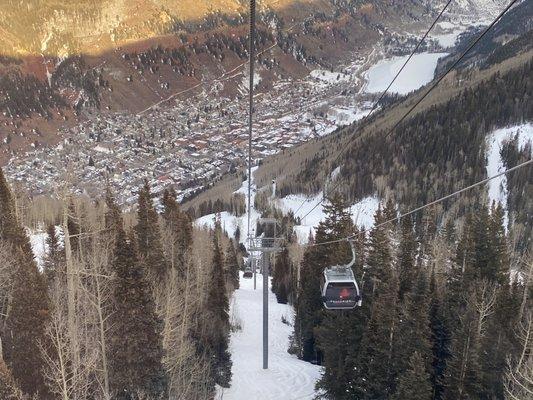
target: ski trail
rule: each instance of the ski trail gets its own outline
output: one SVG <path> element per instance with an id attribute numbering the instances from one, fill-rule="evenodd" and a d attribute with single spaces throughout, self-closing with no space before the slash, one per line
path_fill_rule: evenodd
<path id="1" fill-rule="evenodd" d="M 524 124 L 498 129 L 492 132 L 487 138 L 487 167 L 486 165 L 487 176 L 493 176 L 504 171 L 506 167 L 502 158 L 500 152 L 505 141 L 512 139 L 516 136 L 518 137 L 518 146 L 521 151 L 528 142 L 533 142 L 533 123 L 529 122 Z M 489 205 L 493 202 L 501 203 L 504 209 L 504 225 L 507 229 L 509 219 L 507 201 L 508 192 L 507 187 L 507 176 L 503 175 L 489 182 L 488 187 Z"/>
<path id="2" fill-rule="evenodd" d="M 231 309 L 232 320 L 241 323 L 241 330 L 232 333 L 230 343 L 233 365 L 232 369 L 233 377 L 230 389 L 219 389 L 217 398 L 225 400 L 312 400 L 315 395 L 314 387 L 321 374 L 321 368 L 317 366 L 300 360 L 287 352 L 292 327 L 285 324 L 281 321 L 282 316 L 292 323 L 295 315 L 291 306 L 278 304 L 273 293 L 269 292 L 269 370 L 262 370 L 262 275 L 258 274 L 257 279 L 257 290 L 253 291 L 253 279 L 243 279 L 241 272 L 240 289 L 235 291 Z"/>

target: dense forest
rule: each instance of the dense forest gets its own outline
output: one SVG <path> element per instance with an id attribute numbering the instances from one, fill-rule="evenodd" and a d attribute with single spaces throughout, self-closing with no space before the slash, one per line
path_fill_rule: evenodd
<path id="1" fill-rule="evenodd" d="M 160 199 L 161 211 L 157 213 L 148 183 L 139 189 L 136 213 L 124 214 L 109 190 L 103 200 L 82 199 L 65 195 L 60 200 L 61 210 L 48 218 L 47 251 L 39 265 L 34 257 L 26 229 L 21 224 L 21 212 L 17 199 L 0 172 L 0 296 L 2 311 L 0 325 L 2 352 L 0 359 L 0 398 L 5 399 L 122 399 L 210 399 L 214 394 L 215 386 L 228 387 L 231 381 L 231 360 L 228 348 L 230 329 L 229 298 L 238 285 L 238 272 L 243 260 L 233 241 L 226 237 L 217 222 L 214 231 L 195 230 L 188 215 L 180 210 L 173 190 L 166 190 Z"/>
<path id="2" fill-rule="evenodd" d="M 347 204 L 340 195 L 333 195 L 325 209 L 327 217 L 318 227 L 312 242 L 317 244 L 354 235 L 357 259 L 354 271 L 363 292 L 363 306 L 352 311 L 327 311 L 323 308 L 320 289 L 320 278 L 324 267 L 346 263 L 350 258 L 350 247 L 346 241 L 332 244 L 307 247 L 300 264 L 293 263 L 287 251 L 277 257 L 272 287 L 280 302 L 292 301 L 297 312 L 290 351 L 304 360 L 322 365 L 324 369 L 321 380 L 317 383 L 318 399 L 445 399 L 526 399 L 531 392 L 531 340 L 533 316 L 531 312 L 531 283 L 533 268 L 528 254 L 521 256 L 511 252 L 503 221 L 503 209 L 497 204 L 488 207 L 482 203 L 475 204 L 460 223 L 451 219 L 439 225 L 434 209 L 428 209 L 418 223 L 411 216 L 366 232 L 354 226 L 350 215 L 346 210 Z M 376 224 L 395 218 L 400 210 L 390 201 L 376 211 Z"/>

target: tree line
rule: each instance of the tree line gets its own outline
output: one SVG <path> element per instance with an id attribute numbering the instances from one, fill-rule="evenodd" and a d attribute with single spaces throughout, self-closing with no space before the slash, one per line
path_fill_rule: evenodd
<path id="1" fill-rule="evenodd" d="M 323 308 L 320 288 L 322 271 L 328 266 L 347 263 L 352 256 L 347 241 L 326 245 L 306 248 L 300 265 L 295 265 L 285 253 L 277 257 L 272 288 L 280 302 L 293 301 L 296 313 L 290 351 L 302 359 L 324 366 L 322 376 L 317 385 L 319 399 L 425 399 L 429 400 L 486 399 L 527 399 L 532 389 L 531 366 L 533 362 L 531 296 L 533 267 L 529 253 L 512 252 L 503 221 L 504 212 L 500 205 L 476 203 L 462 220 L 440 220 L 433 210 L 426 211 L 418 221 L 410 217 L 365 232 L 354 226 L 345 201 L 339 194 L 332 196 L 325 207 L 326 217 L 319 225 L 311 242 L 319 243 L 354 235 L 357 258 L 354 273 L 362 289 L 363 306 L 351 311 L 327 311 Z M 376 211 L 375 224 L 395 218 L 399 212 L 394 202 L 390 201 Z"/>
<path id="2" fill-rule="evenodd" d="M 57 193 L 62 205 L 61 212 L 47 229 L 45 253 L 37 264 L 27 232 L 21 224 L 15 197 L 0 170 L 0 332 L 2 347 L 0 362 L 0 397 L 4 399 L 112 399 L 129 400 L 152 399 L 212 399 L 216 385 L 228 387 L 231 381 L 231 359 L 228 347 L 230 329 L 228 300 L 238 283 L 238 271 L 243 262 L 233 241 L 224 236 L 218 222 L 214 231 L 196 230 L 187 214 L 179 209 L 174 190 L 166 190 L 160 200 L 162 207 L 160 214 L 156 211 L 149 185 L 145 183 L 139 191 L 137 208 L 134 214 L 123 213 L 109 189 L 104 199 L 81 203 L 67 193 Z"/>

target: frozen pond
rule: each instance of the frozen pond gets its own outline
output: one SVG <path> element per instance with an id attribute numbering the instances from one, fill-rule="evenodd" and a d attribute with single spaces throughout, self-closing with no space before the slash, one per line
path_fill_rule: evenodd
<path id="1" fill-rule="evenodd" d="M 393 93 L 397 93 L 403 95 L 418 89 L 428 83 L 433 79 L 438 60 L 448 53 L 423 53 L 414 55 L 388 92 Z M 380 93 L 384 91 L 407 59 L 409 56 L 400 56 L 382 60 L 368 70 L 365 76 L 367 80 L 365 91 L 369 93 Z"/>

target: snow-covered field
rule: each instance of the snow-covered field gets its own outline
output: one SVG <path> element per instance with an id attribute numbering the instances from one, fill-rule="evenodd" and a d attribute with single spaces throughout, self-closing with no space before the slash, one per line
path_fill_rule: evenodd
<path id="1" fill-rule="evenodd" d="M 438 59 L 448 54 L 446 53 L 421 53 L 413 56 L 396 81 L 389 90 L 390 93 L 397 93 L 403 95 L 415 90 L 430 82 L 433 78 Z M 405 62 L 408 56 L 402 56 L 382 60 L 368 70 L 365 75 L 367 82 L 365 91 L 369 93 L 380 93 L 384 91 Z"/>
<path id="2" fill-rule="evenodd" d="M 231 310 L 232 320 L 240 322 L 242 330 L 232 333 L 230 345 L 233 364 L 232 370 L 233 376 L 231 387 L 223 390 L 219 388 L 217 399 L 224 400 L 311 400 L 315 397 L 314 386 L 320 375 L 320 367 L 300 360 L 287 352 L 292 327 L 281 321 L 282 316 L 292 323 L 294 314 L 292 307 L 287 305 L 278 304 L 273 294 L 269 292 L 269 343 L 270 347 L 269 356 L 269 370 L 262 370 L 262 275 L 257 276 L 257 290 L 253 290 L 253 279 L 243 279 L 241 274 L 240 289 L 236 290 L 232 301 Z"/>
<path id="3" fill-rule="evenodd" d="M 310 72 L 310 76 L 316 80 L 326 83 L 347 82 L 351 80 L 356 79 L 355 75 L 351 75 L 346 73 L 340 72 L 334 72 L 326 70 L 317 69 Z"/>
<path id="4" fill-rule="evenodd" d="M 490 177 L 506 170 L 504 163 L 500 155 L 500 151 L 503 143 L 508 140 L 513 138 L 518 135 L 518 142 L 521 149 L 529 142 L 533 142 L 533 123 L 529 123 L 496 130 L 489 135 L 487 141 L 488 148 L 487 151 L 487 176 Z M 488 191 L 489 199 L 490 203 L 500 201 L 505 210 L 505 227 L 508 223 L 507 206 L 507 177 L 503 175 L 489 182 Z"/>

